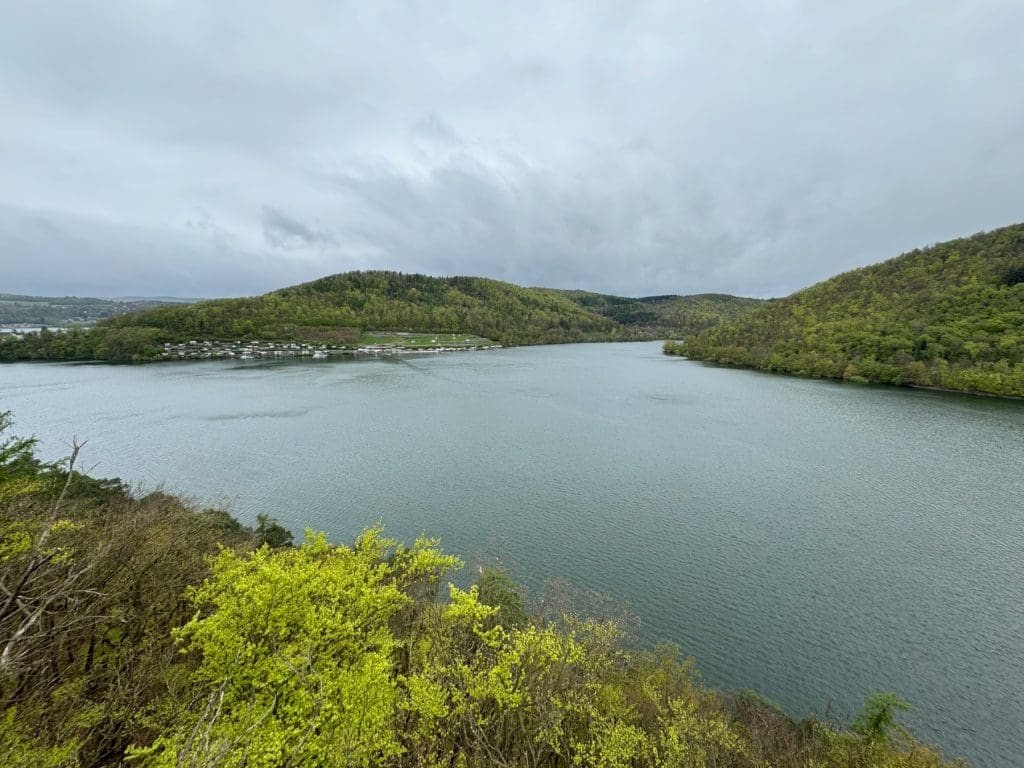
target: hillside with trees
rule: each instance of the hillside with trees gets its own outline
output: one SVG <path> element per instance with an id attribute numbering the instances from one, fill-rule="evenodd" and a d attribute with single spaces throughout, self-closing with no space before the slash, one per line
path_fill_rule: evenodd
<path id="1" fill-rule="evenodd" d="M 560 297 L 491 279 L 468 277 L 439 278 L 392 272 L 349 272 L 278 290 L 255 298 L 206 301 L 189 307 L 166 307 L 113 319 L 108 325 L 115 328 L 152 327 L 178 338 L 212 337 L 301 338 L 307 328 L 369 329 L 426 332 L 472 333 L 510 345 L 514 344 L 576 341 L 614 336 L 618 330 L 613 322 Z"/>
<path id="2" fill-rule="evenodd" d="M 203 339 L 227 340 L 240 339 L 329 342 L 352 345 L 367 331 L 387 331 L 472 334 L 507 345 L 655 339 L 703 328 L 750 306 L 754 300 L 717 296 L 628 299 L 591 294 L 524 288 L 500 281 L 475 277 L 438 277 L 377 271 L 344 273 L 268 293 L 259 297 L 203 301 L 192 305 L 166 306 L 110 318 L 89 329 L 0 340 L 0 360 L 49 359 L 136 361 L 159 358 L 161 343 Z"/>
<path id="3" fill-rule="evenodd" d="M 892 694 L 869 695 L 862 713 L 848 725 L 813 717 L 797 721 L 756 693 L 729 695 L 702 686 L 688 661 L 673 646 L 639 650 L 629 639 L 626 620 L 613 612 L 595 615 L 580 609 L 570 590 L 549 590 L 530 603 L 505 571 L 484 567 L 463 590 L 449 583 L 462 562 L 425 537 L 405 547 L 370 527 L 351 545 L 334 544 L 312 531 L 296 546 L 289 532 L 262 515 L 251 529 L 219 510 L 200 508 L 163 493 L 135 496 L 118 480 L 96 480 L 78 472 L 81 446 L 76 444 L 68 461 L 46 465 L 35 458 L 33 441 L 11 436 L 9 414 L 0 414 L 0 760 L 6 768 L 220 767 L 245 768 L 382 766 L 675 768 L 702 767 L 940 768 L 953 765 L 906 732 L 896 721 L 905 704 Z"/>
<path id="4" fill-rule="evenodd" d="M 121 314 L 141 311 L 163 305 L 188 302 L 157 299 L 105 299 L 81 297 L 51 297 L 5 294 L 0 294 L 0 325 L 28 325 L 62 327 L 79 324 L 87 324 Z"/>
<path id="5" fill-rule="evenodd" d="M 941 388 L 1007 396 L 1024 396 L 1024 225 L 1019 224 L 912 251 L 885 262 L 842 274 L 679 342 L 667 342 L 665 351 L 694 359 L 818 377 Z"/>
<path id="6" fill-rule="evenodd" d="M 722 322 L 737 318 L 765 303 L 765 300 L 720 294 L 668 295 L 633 298 L 573 290 L 558 290 L 552 289 L 548 292 L 567 297 L 584 308 L 598 313 L 649 338 L 685 337 L 715 326 Z"/>

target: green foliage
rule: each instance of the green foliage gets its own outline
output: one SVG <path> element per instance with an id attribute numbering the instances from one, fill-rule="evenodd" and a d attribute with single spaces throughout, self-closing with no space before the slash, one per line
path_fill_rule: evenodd
<path id="1" fill-rule="evenodd" d="M 381 538 L 379 528 L 364 532 L 353 548 L 331 547 L 321 535 L 307 534 L 306 542 L 296 549 L 274 551 L 266 546 L 243 558 L 226 549 L 213 561 L 213 575 L 190 595 L 198 613 L 175 635 L 179 642 L 202 658 L 194 679 L 206 702 L 202 710 L 186 715 L 183 724 L 162 737 L 153 748 L 137 753 L 151 765 L 178 765 L 185 761 L 204 766 L 225 765 L 277 766 L 374 765 L 397 755 L 401 749 L 393 729 L 399 690 L 391 668 L 397 643 L 388 623 L 410 599 L 401 589 L 399 576 L 418 569 L 422 578 L 436 578 L 458 563 L 422 542 L 384 562 L 385 553 L 395 544 Z"/>
<path id="2" fill-rule="evenodd" d="M 880 741 L 890 739 L 895 732 L 904 732 L 901 726 L 896 722 L 896 711 L 909 711 L 910 705 L 892 692 L 886 693 L 876 693 L 868 696 L 862 710 L 851 725 L 851 730 L 871 741 Z"/>
<path id="3" fill-rule="evenodd" d="M 252 532 L 237 525 L 227 530 L 219 517 L 193 511 L 175 498 L 159 493 L 136 500 L 118 481 L 102 481 L 80 475 L 69 463 L 43 464 L 30 455 L 31 442 L 1 435 L 0 444 L 6 459 L 0 466 L 3 486 L 9 491 L 12 478 L 18 481 L 18 493 L 4 493 L 0 499 L 0 765 L 116 765 L 128 744 L 146 734 L 154 712 L 179 696 L 188 697 L 188 672 L 170 637 L 171 628 L 188 620 L 189 613 L 180 595 L 209 571 L 204 555 L 216 551 L 218 541 L 233 547 L 252 547 Z"/>
<path id="4" fill-rule="evenodd" d="M 303 340 L 309 338 L 310 329 L 325 328 L 366 330 L 386 329 L 410 332 L 471 333 L 507 344 L 534 343 L 584 340 L 591 335 L 605 335 L 614 331 L 616 323 L 586 310 L 565 298 L 489 279 L 468 277 L 437 278 L 388 272 L 353 272 L 327 277 L 253 298 L 208 301 L 185 307 L 166 307 L 106 321 L 109 328 L 145 327 L 158 329 L 164 339 L 183 340 L 193 338 Z"/>
<path id="5" fill-rule="evenodd" d="M 498 612 L 494 618 L 497 623 L 509 628 L 519 627 L 527 623 L 528 617 L 519 589 L 506 570 L 498 567 L 489 567 L 481 569 L 476 585 L 480 600 L 483 604 L 498 608 Z"/>
<path id="6" fill-rule="evenodd" d="M 279 524 L 277 520 L 261 512 L 257 517 L 257 525 L 255 529 L 256 540 L 258 546 L 266 545 L 272 548 L 288 547 L 293 545 L 293 533 Z"/>
<path id="7" fill-rule="evenodd" d="M 163 337 L 159 329 L 147 327 L 131 327 L 115 328 L 99 325 L 92 328 L 73 328 L 64 332 L 51 332 L 45 329 L 37 334 L 28 334 L 22 337 L 8 335 L 0 336 L 0 361 L 29 360 L 106 360 L 112 362 L 138 362 L 159 359 L 161 350 L 157 345 Z"/>
<path id="8" fill-rule="evenodd" d="M 810 376 L 943 388 L 1001 395 L 1024 396 L 1024 283 L 1017 279 L 1024 269 L 1024 225 L 1016 225 L 911 252 L 886 262 L 847 273 L 768 304 L 732 322 L 724 323 L 677 344 L 666 345 L 665 352 L 697 359 Z"/>
<path id="9" fill-rule="evenodd" d="M 38 477 L 39 463 L 35 460 L 33 452 L 36 442 L 34 438 L 20 438 L 8 434 L 13 422 L 11 412 L 0 412 L 0 504 L 11 501 L 16 497 L 26 495 L 40 489 L 42 485 Z M 0 558 L 6 548 L 12 546 L 8 542 L 0 542 Z"/>
<path id="10" fill-rule="evenodd" d="M 683 296 L 669 295 L 638 298 L 630 298 L 579 291 L 552 291 L 551 293 L 568 297 L 581 306 L 611 319 L 633 330 L 638 336 L 651 339 L 688 336 L 715 326 L 722 322 L 737 318 L 765 303 L 763 300 L 719 294 L 707 294 Z"/>
<path id="11" fill-rule="evenodd" d="M 140 311 L 175 302 L 156 300 L 117 300 L 75 297 L 49 297 L 0 294 L 0 324 L 34 325 L 56 327 L 65 327 L 75 324 L 88 323 L 120 314 Z"/>
<path id="12" fill-rule="evenodd" d="M 54 334 L 44 328 L 40 333 L 17 336 L 9 334 L 0 335 L 0 361 L 41 360 L 70 360 L 94 358 L 95 343 L 80 329 L 75 328 L 65 334 Z"/>
<path id="13" fill-rule="evenodd" d="M 158 329 L 142 327 L 122 327 L 116 328 L 101 327 L 91 334 L 95 341 L 94 354 L 99 359 L 117 362 L 137 362 L 154 359 L 160 355 L 156 346 L 161 336 Z"/>
<path id="14" fill-rule="evenodd" d="M 16 707 L 10 706 L 0 716 L 0 763 L 7 768 L 60 768 L 75 764 L 75 756 L 80 747 L 78 741 L 72 738 L 56 746 L 49 746 L 40 743 L 36 734 L 26 733 L 22 723 L 28 722 L 29 718 L 17 717 L 18 711 Z"/>

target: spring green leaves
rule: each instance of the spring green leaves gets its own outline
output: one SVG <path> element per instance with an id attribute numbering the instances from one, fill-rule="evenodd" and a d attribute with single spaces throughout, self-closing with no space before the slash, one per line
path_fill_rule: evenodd
<path id="1" fill-rule="evenodd" d="M 917 250 L 876 265 L 845 273 L 696 335 L 679 344 L 667 343 L 664 352 L 698 359 L 809 376 L 944 388 L 1001 395 L 1024 396 L 1024 284 L 1015 277 L 1024 269 L 1024 225 L 1016 225 Z"/>

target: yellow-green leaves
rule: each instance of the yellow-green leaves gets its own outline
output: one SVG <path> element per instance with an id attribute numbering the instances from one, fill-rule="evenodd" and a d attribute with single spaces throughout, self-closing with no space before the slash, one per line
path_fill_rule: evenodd
<path id="1" fill-rule="evenodd" d="M 489 630 L 484 630 L 485 622 L 499 612 L 500 608 L 480 603 L 478 596 L 478 588 L 474 585 L 468 593 L 460 590 L 453 585 L 449 585 L 450 604 L 445 608 L 443 615 L 445 621 L 455 627 L 460 627 L 468 630 L 485 644 L 493 648 L 500 646 L 504 633 L 503 627 L 496 626 Z"/>
<path id="2" fill-rule="evenodd" d="M 440 552 L 435 541 L 423 538 L 409 548 L 397 546 L 376 527 L 365 532 L 352 547 L 331 546 L 322 535 L 309 532 L 302 546 L 292 549 L 261 548 L 243 557 L 225 548 L 212 561 L 212 576 L 189 594 L 196 613 L 175 636 L 195 664 L 192 701 L 170 718 L 174 724 L 145 748 L 133 750 L 133 761 L 166 768 L 391 766 L 395 768 L 488 767 L 675 768 L 796 766 L 930 768 L 942 765 L 931 751 L 826 728 L 805 727 L 770 709 L 766 718 L 697 685 L 677 650 L 627 651 L 619 624 L 562 617 L 545 624 L 522 616 L 510 627 L 497 622 L 502 608 L 482 603 L 477 585 L 465 591 L 449 584 L 448 602 L 439 604 L 431 588 L 458 561 Z"/>
<path id="3" fill-rule="evenodd" d="M 27 522 L 18 520 L 5 521 L 0 521 L 0 563 L 10 560 L 30 552 L 32 548 L 34 539 L 31 527 Z"/>
<path id="4" fill-rule="evenodd" d="M 388 621 L 411 600 L 399 587 L 399 577 L 433 578 L 454 562 L 424 540 L 388 559 L 393 543 L 382 538 L 379 527 L 366 531 L 352 548 L 329 545 L 323 535 L 310 533 L 299 548 L 273 550 L 266 546 L 243 558 L 225 549 L 213 561 L 213 576 L 190 594 L 197 611 L 195 617 L 175 634 L 183 647 L 202 656 L 194 678 L 208 693 L 164 751 L 149 758 L 156 762 L 171 754 L 187 765 L 235 765 L 244 760 L 247 766 L 374 766 L 401 751 L 394 729 L 399 690 L 392 662 L 397 645 Z"/>
<path id="5" fill-rule="evenodd" d="M 12 706 L 0 714 L 0 763 L 7 768 L 59 768 L 63 766 L 74 765 L 75 754 L 80 744 L 74 739 L 55 747 L 42 743 L 41 734 L 27 732 L 21 727 L 16 716 L 18 711 Z"/>
<path id="6" fill-rule="evenodd" d="M 721 713 L 699 707 L 696 698 L 671 700 L 667 712 L 663 715 L 655 741 L 656 766 L 667 768 L 703 768 L 708 765 L 724 764 L 727 760 L 741 758 L 746 753 L 746 745 L 740 733 Z"/>

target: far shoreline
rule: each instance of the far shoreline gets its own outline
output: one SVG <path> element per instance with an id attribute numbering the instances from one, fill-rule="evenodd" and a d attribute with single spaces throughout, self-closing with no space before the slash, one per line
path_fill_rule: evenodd
<path id="1" fill-rule="evenodd" d="M 961 390 L 950 388 L 926 385 L 908 384 L 896 384 L 871 380 L 857 381 L 833 377 L 805 375 L 786 371 L 775 371 L 746 365 L 715 361 L 707 361 L 682 355 L 669 354 L 665 353 L 666 358 L 674 358 L 711 367 L 747 371 L 773 376 L 780 376 L 803 380 L 829 382 L 846 385 L 854 385 L 880 387 L 897 390 L 917 390 L 968 396 L 1020 402 L 1024 401 L 1024 396 L 993 393 L 970 390 Z"/>

